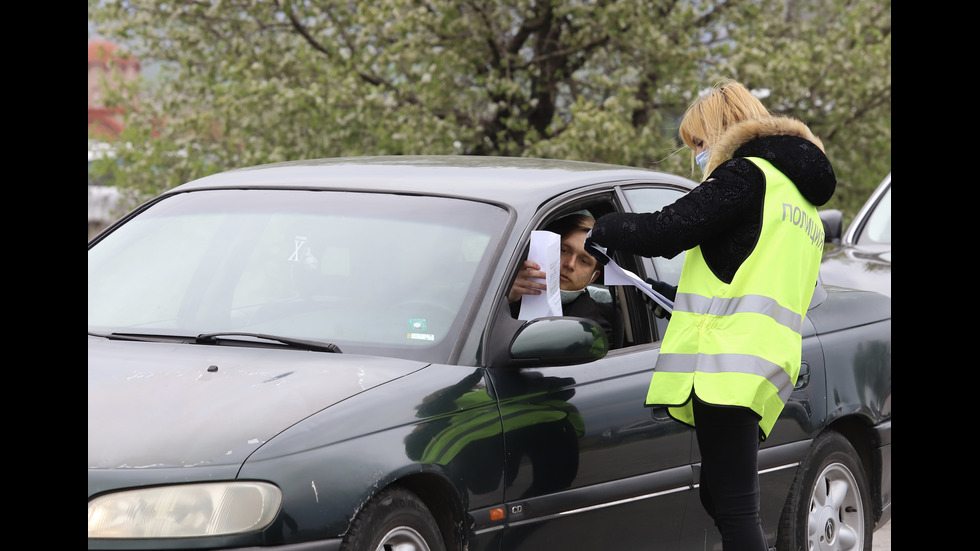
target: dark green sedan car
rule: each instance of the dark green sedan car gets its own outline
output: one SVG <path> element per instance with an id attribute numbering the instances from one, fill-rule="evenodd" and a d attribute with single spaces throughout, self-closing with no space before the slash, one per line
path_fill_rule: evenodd
<path id="1" fill-rule="evenodd" d="M 656 171 L 571 161 L 463 156 L 316 159 L 233 170 L 184 184 L 140 206 L 89 241 L 88 257 L 88 548 L 316 551 L 509 551 L 563 549 L 721 550 L 720 535 L 698 501 L 699 451 L 692 429 L 643 404 L 668 320 L 654 316 L 637 286 L 597 282 L 588 289 L 613 320 L 609 335 L 590 319 L 558 316 L 516 320 L 506 297 L 535 231 L 572 212 L 655 211 L 692 189 L 694 181 Z M 759 454 L 763 523 L 772 548 L 870 549 L 872 532 L 891 517 L 891 300 L 877 293 L 819 286 L 803 325 L 803 365 L 792 396 Z M 615 263 L 637 275 L 677 284 L 684 256 L 652 259 L 612 252 Z"/>

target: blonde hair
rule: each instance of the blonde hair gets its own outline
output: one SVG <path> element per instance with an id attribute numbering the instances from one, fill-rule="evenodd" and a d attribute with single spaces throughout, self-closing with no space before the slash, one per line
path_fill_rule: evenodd
<path id="1" fill-rule="evenodd" d="M 770 113 L 761 102 L 743 85 L 731 79 L 723 79 L 714 85 L 710 92 L 694 101 L 685 112 L 679 127 L 680 138 L 691 150 L 692 175 L 697 165 L 695 161 L 697 146 L 695 140 L 703 140 L 709 145 L 714 144 L 730 125 L 750 119 L 769 117 Z M 717 163 L 713 162 L 710 154 L 703 177 L 707 176 Z"/>

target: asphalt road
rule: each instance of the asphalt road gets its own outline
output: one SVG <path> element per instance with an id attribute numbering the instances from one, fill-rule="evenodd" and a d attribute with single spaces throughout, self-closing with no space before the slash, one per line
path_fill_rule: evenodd
<path id="1" fill-rule="evenodd" d="M 891 526 L 890 521 L 873 534 L 872 547 L 872 551 L 891 551 Z"/>

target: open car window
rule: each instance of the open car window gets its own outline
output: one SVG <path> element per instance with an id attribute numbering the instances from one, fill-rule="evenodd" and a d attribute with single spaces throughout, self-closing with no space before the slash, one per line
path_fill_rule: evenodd
<path id="1" fill-rule="evenodd" d="M 666 322 L 653 317 L 641 291 L 632 285 L 605 285 L 604 276 L 586 288 L 591 296 L 603 309 L 609 312 L 613 323 L 611 350 L 623 349 L 638 345 L 653 343 L 660 340 L 666 327 Z M 610 192 L 592 197 L 589 201 L 579 200 L 561 209 L 541 223 L 539 229 L 543 228 L 557 218 L 578 212 L 583 212 L 598 218 L 606 214 L 623 210 Z M 643 276 L 652 272 L 648 259 L 618 251 L 611 251 L 613 260 L 622 268 Z M 677 189 L 657 187 L 650 189 L 654 194 L 640 194 L 641 198 L 651 198 L 665 205 L 675 200 L 683 193 Z M 682 258 L 676 267 L 676 275 L 672 275 L 674 285 L 679 278 Z M 671 270 L 674 262 L 667 262 L 662 269 Z"/>
<path id="2" fill-rule="evenodd" d="M 632 211 L 640 213 L 659 211 L 665 206 L 674 202 L 685 193 L 681 190 L 672 188 L 654 187 L 646 188 L 632 188 L 624 189 L 624 193 L 628 200 Z M 659 257 L 650 259 L 656 275 L 651 276 L 657 279 L 676 286 L 678 284 L 686 253 L 683 252 L 670 259 Z"/>

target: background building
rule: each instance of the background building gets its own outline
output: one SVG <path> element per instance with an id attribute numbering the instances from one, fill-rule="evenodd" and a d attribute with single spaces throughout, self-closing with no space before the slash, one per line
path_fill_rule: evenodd
<path id="1" fill-rule="evenodd" d="M 125 83 L 136 82 L 140 76 L 140 60 L 132 56 L 119 56 L 117 45 L 100 38 L 89 40 L 88 47 L 88 131 L 90 139 L 111 141 L 119 137 L 123 127 L 122 118 L 122 108 L 106 108 L 103 101 L 107 91 L 103 88 L 107 81 L 117 81 L 120 76 Z"/>
<path id="2" fill-rule="evenodd" d="M 93 177 L 93 163 L 101 159 L 113 156 L 111 143 L 119 138 L 123 129 L 123 109 L 119 107 L 105 107 L 104 100 L 109 90 L 105 86 L 117 86 L 136 82 L 140 77 L 140 61 L 132 56 L 120 56 L 116 45 L 104 39 L 98 38 L 88 41 L 88 121 L 89 177 L 88 235 L 90 239 L 118 217 L 117 206 L 120 201 L 120 191 L 114 186 L 104 184 L 105 177 Z"/>

